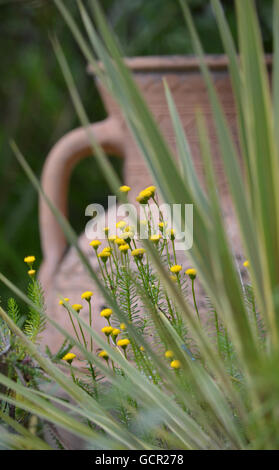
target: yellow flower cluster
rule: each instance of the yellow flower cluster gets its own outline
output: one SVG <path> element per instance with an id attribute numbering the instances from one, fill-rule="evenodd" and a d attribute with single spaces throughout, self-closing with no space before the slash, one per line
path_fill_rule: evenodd
<path id="1" fill-rule="evenodd" d="M 33 256 L 27 256 L 24 258 L 24 262 L 29 266 L 28 274 L 32 279 L 35 276 L 36 272 L 37 271 L 33 269 L 33 263 L 34 263 L 36 259 L 35 256 L 31 255 Z"/>
<path id="2" fill-rule="evenodd" d="M 185 274 L 189 276 L 191 280 L 194 280 L 196 277 L 197 273 L 196 269 L 190 268 L 191 269 L 187 269 L 185 272 Z"/>
<path id="3" fill-rule="evenodd" d="M 76 355 L 73 353 L 68 353 L 61 359 L 69 363 L 70 365 L 75 357 L 76 359 Z"/>
<path id="4" fill-rule="evenodd" d="M 98 356 L 105 359 L 106 360 L 108 360 L 109 357 L 107 352 L 104 350 L 103 350 L 99 352 Z"/>
<path id="5" fill-rule="evenodd" d="M 73 304 L 72 307 L 72 309 L 79 313 L 80 311 L 81 309 L 82 311 L 83 307 L 81 304 Z"/>
<path id="6" fill-rule="evenodd" d="M 91 297 L 93 296 L 93 292 L 89 291 L 85 291 L 83 294 L 82 292 L 81 299 L 86 299 L 84 300 L 90 301 Z"/>
<path id="7" fill-rule="evenodd" d="M 156 235 L 151 235 L 150 238 L 150 242 L 151 240 L 154 244 L 158 244 L 161 238 L 162 238 L 161 234 L 154 234 Z"/>
<path id="8" fill-rule="evenodd" d="M 24 258 L 24 262 L 28 264 L 28 265 L 32 265 L 35 261 L 36 260 L 35 256 L 27 256 Z"/>
<path id="9" fill-rule="evenodd" d="M 150 200 L 149 199 L 154 197 L 156 191 L 156 187 L 154 186 L 150 186 L 145 189 L 141 191 L 140 192 L 136 198 L 137 201 L 141 204 L 148 204 L 146 203 Z"/>
<path id="10" fill-rule="evenodd" d="M 112 310 L 108 308 L 103 309 L 100 313 L 100 316 L 105 318 L 109 318 L 112 314 Z"/>
<path id="11" fill-rule="evenodd" d="M 108 259 L 111 255 L 111 249 L 109 246 L 109 250 L 107 249 L 101 250 L 103 251 L 99 253 L 98 256 L 104 263 L 106 263 Z"/>
<path id="12" fill-rule="evenodd" d="M 101 244 L 102 243 L 98 240 L 93 240 L 90 242 L 90 246 L 92 246 L 95 250 L 99 250 L 98 249 Z"/>
<path id="13" fill-rule="evenodd" d="M 138 248 L 133 250 L 132 250 L 131 254 L 134 258 L 138 259 L 142 259 L 143 256 L 146 251 L 144 248 Z"/>
<path id="14" fill-rule="evenodd" d="M 169 350 L 168 349 L 165 353 L 165 357 L 170 360 L 171 360 L 170 365 L 173 369 L 179 369 L 181 368 L 181 364 L 179 360 L 172 359 L 174 358 L 174 354 L 173 351 Z"/>
<path id="15" fill-rule="evenodd" d="M 108 337 L 109 336 L 110 336 L 113 330 L 113 327 L 109 326 L 104 326 L 106 327 L 103 327 L 101 331 Z"/>
<path id="16" fill-rule="evenodd" d="M 128 244 L 122 244 L 124 245 L 120 245 L 119 248 L 120 252 L 127 253 L 130 248 Z"/>
<path id="17" fill-rule="evenodd" d="M 117 341 L 117 346 L 121 347 L 122 349 L 126 349 L 129 344 L 130 344 L 130 340 L 128 339 L 119 339 L 121 340 Z"/>
<path id="18" fill-rule="evenodd" d="M 180 274 L 178 273 L 182 270 L 182 266 L 180 265 L 175 265 L 170 267 L 170 271 L 174 274 Z"/>
<path id="19" fill-rule="evenodd" d="M 128 193 L 131 189 L 129 186 L 125 185 L 121 186 L 120 186 L 119 190 L 124 193 Z"/>

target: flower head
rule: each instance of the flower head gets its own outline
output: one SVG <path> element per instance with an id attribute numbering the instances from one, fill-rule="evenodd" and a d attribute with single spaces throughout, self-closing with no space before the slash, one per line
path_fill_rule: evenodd
<path id="1" fill-rule="evenodd" d="M 138 249 L 134 249 L 131 253 L 131 254 L 134 258 L 141 259 L 142 259 L 143 256 L 146 251 L 144 248 L 136 248 Z"/>
<path id="2" fill-rule="evenodd" d="M 107 308 L 103 309 L 100 313 L 100 316 L 105 318 L 109 318 L 112 314 L 113 313 L 111 309 Z"/>
<path id="3" fill-rule="evenodd" d="M 109 233 L 109 227 L 105 227 L 103 230 L 106 235 Z"/>
<path id="4" fill-rule="evenodd" d="M 250 265 L 249 261 L 247 260 L 245 260 L 243 264 L 244 267 L 248 268 Z"/>
<path id="5" fill-rule="evenodd" d="M 118 246 L 126 244 L 125 240 L 121 238 L 117 237 L 115 240 L 115 242 Z"/>
<path id="6" fill-rule="evenodd" d="M 161 232 L 163 232 L 166 226 L 166 223 L 164 222 L 160 222 L 158 225 Z"/>
<path id="7" fill-rule="evenodd" d="M 125 228 L 127 224 L 124 220 L 120 220 L 120 221 L 116 223 L 116 228 L 123 229 Z"/>
<path id="8" fill-rule="evenodd" d="M 145 191 L 149 191 L 150 192 L 152 197 L 153 197 L 155 193 L 157 188 L 155 187 L 157 186 L 151 186 L 153 185 L 149 186 L 146 188 L 145 187 Z"/>
<path id="9" fill-rule="evenodd" d="M 181 368 L 181 364 L 179 360 L 173 360 L 170 364 L 170 366 L 174 369 L 179 369 Z"/>
<path id="10" fill-rule="evenodd" d="M 151 235 L 150 238 L 150 242 L 151 240 L 154 244 L 158 244 L 161 238 L 162 238 L 161 234 L 154 234 L 156 235 Z"/>
<path id="11" fill-rule="evenodd" d="M 98 356 L 105 359 L 106 360 L 108 360 L 109 357 L 107 352 L 104 350 L 103 350 L 99 352 Z"/>
<path id="12" fill-rule="evenodd" d="M 129 186 L 125 185 L 121 186 L 120 186 L 119 190 L 124 193 L 128 193 L 131 189 Z"/>
<path id="13" fill-rule="evenodd" d="M 93 292 L 90 291 L 86 291 L 82 293 L 81 298 L 82 299 L 86 299 L 84 300 L 90 301 L 91 297 L 93 296 Z"/>
<path id="14" fill-rule="evenodd" d="M 113 327 L 109 326 L 104 326 L 106 327 L 103 327 L 101 331 L 108 337 L 109 336 L 110 336 L 113 330 Z"/>
<path id="15" fill-rule="evenodd" d="M 105 246 L 107 247 L 104 247 L 102 251 L 105 252 L 107 252 L 111 254 L 112 252 L 112 248 L 109 246 Z"/>
<path id="16" fill-rule="evenodd" d="M 147 189 L 141 191 L 137 197 L 136 198 L 137 201 L 141 204 L 147 204 L 148 200 L 152 197 L 152 191 L 151 191 Z"/>
<path id="17" fill-rule="evenodd" d="M 36 270 L 32 269 L 31 268 L 28 272 L 28 274 L 30 277 L 34 277 L 36 272 Z"/>
<path id="18" fill-rule="evenodd" d="M 107 250 L 104 251 L 104 250 L 98 254 L 98 256 L 105 264 L 106 262 L 111 255 L 111 252 Z"/>
<path id="19" fill-rule="evenodd" d="M 59 305 L 64 305 L 64 302 L 69 302 L 69 298 L 64 298 L 63 300 L 59 300 Z"/>
<path id="20" fill-rule="evenodd" d="M 165 357 L 168 359 L 172 359 L 174 356 L 174 355 L 173 351 L 169 350 L 168 349 L 165 353 Z"/>
<path id="21" fill-rule="evenodd" d="M 32 269 L 32 264 L 34 263 L 36 259 L 35 256 L 27 256 L 24 258 L 24 262 L 27 263 Z"/>
<path id="22" fill-rule="evenodd" d="M 61 359 L 69 363 L 70 364 L 71 364 L 73 360 L 76 356 L 74 353 L 68 353 Z"/>
<path id="23" fill-rule="evenodd" d="M 116 239 L 117 238 L 116 235 L 111 235 L 108 237 L 108 241 L 110 242 L 114 242 Z"/>
<path id="24" fill-rule="evenodd" d="M 196 269 L 192 268 L 188 269 L 185 272 L 185 274 L 189 276 L 191 280 L 194 280 L 196 277 L 197 273 Z"/>
<path id="25" fill-rule="evenodd" d="M 120 329 L 124 331 L 125 329 L 126 331 L 126 327 L 125 323 L 121 323 L 120 325 Z"/>
<path id="26" fill-rule="evenodd" d="M 82 308 L 83 310 L 83 306 L 80 304 L 73 304 L 72 306 L 73 310 L 74 310 L 79 313 Z"/>
<path id="27" fill-rule="evenodd" d="M 127 349 L 125 348 L 130 344 L 130 340 L 128 339 L 121 339 L 117 342 L 117 346 L 122 347 L 123 349 Z"/>
<path id="28" fill-rule="evenodd" d="M 125 245 L 120 245 L 119 248 L 120 251 L 124 253 L 127 253 L 129 249 L 130 248 L 128 244 L 123 244 Z"/>
<path id="29" fill-rule="evenodd" d="M 141 348 L 139 348 L 141 352 L 144 352 L 145 350 L 146 349 L 142 346 L 139 347 Z"/>
<path id="30" fill-rule="evenodd" d="M 182 266 L 180 265 L 175 265 L 170 267 L 170 271 L 175 274 L 177 274 L 182 270 Z"/>
<path id="31" fill-rule="evenodd" d="M 90 246 L 91 246 L 97 251 L 100 245 L 101 245 L 101 241 L 97 240 L 93 240 L 90 242 Z"/>
<path id="32" fill-rule="evenodd" d="M 169 236 L 172 241 L 175 240 L 175 233 L 176 233 L 174 229 L 170 229 L 168 232 Z"/>
<path id="33" fill-rule="evenodd" d="M 112 336 L 112 337 L 116 338 L 121 332 L 118 328 L 114 328 L 111 334 Z"/>

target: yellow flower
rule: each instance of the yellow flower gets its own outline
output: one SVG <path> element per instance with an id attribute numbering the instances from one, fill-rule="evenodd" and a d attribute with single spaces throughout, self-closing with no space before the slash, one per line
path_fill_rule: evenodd
<path id="1" fill-rule="evenodd" d="M 120 245 L 119 248 L 120 251 L 126 253 L 128 252 L 129 248 L 130 248 L 128 244 L 123 244 L 125 245 Z"/>
<path id="2" fill-rule="evenodd" d="M 192 268 L 188 269 L 185 272 L 185 274 L 189 276 L 191 280 L 194 280 L 196 277 L 197 273 L 196 269 Z"/>
<path id="3" fill-rule="evenodd" d="M 170 271 L 175 274 L 177 274 L 182 270 L 182 266 L 180 265 L 175 265 L 171 267 L 170 266 Z"/>
<path id="4" fill-rule="evenodd" d="M 136 248 L 138 249 L 134 249 L 131 253 L 132 256 L 136 258 L 141 259 L 143 256 L 146 250 L 143 248 Z"/>
<path id="5" fill-rule="evenodd" d="M 28 264 L 28 265 L 32 265 L 35 261 L 36 260 L 35 256 L 28 256 L 24 258 L 24 262 Z"/>
<path id="6" fill-rule="evenodd" d="M 115 242 L 118 246 L 126 244 L 125 240 L 121 238 L 117 237 L 115 240 Z"/>
<path id="7" fill-rule="evenodd" d="M 181 368 L 181 364 L 179 360 L 173 360 L 170 364 L 170 366 L 174 369 L 179 369 Z"/>
<path id="8" fill-rule="evenodd" d="M 126 232 L 123 232 L 120 237 L 120 239 L 124 240 L 125 244 L 127 242 L 129 243 L 134 236 L 134 231 L 130 231 Z"/>
<path id="9" fill-rule="evenodd" d="M 153 197 L 156 191 L 156 186 L 150 186 L 146 188 L 145 187 L 145 191 L 149 191 L 151 193 L 152 197 Z"/>
<path id="10" fill-rule="evenodd" d="M 83 310 L 83 306 L 79 304 L 73 304 L 72 306 L 73 310 L 77 311 L 79 313 L 82 308 Z"/>
<path id="11" fill-rule="evenodd" d="M 104 247 L 102 251 L 105 252 L 107 252 L 111 254 L 112 252 L 112 248 L 109 246 L 105 246 L 107 247 Z"/>
<path id="12" fill-rule="evenodd" d="M 177 277 L 173 275 L 170 275 L 170 279 L 174 282 L 177 282 Z"/>
<path id="13" fill-rule="evenodd" d="M 102 252 L 98 254 L 98 256 L 105 264 L 106 262 L 111 255 L 111 253 L 109 251 L 105 250 L 105 251 L 103 250 Z"/>
<path id="14" fill-rule="evenodd" d="M 109 318 L 112 314 L 112 310 L 108 308 L 105 308 L 107 309 L 103 309 L 100 313 L 100 316 L 105 318 Z"/>
<path id="15" fill-rule="evenodd" d="M 36 270 L 32 269 L 28 271 L 28 274 L 30 277 L 34 277 L 36 272 Z"/>
<path id="16" fill-rule="evenodd" d="M 91 297 L 93 296 L 93 292 L 89 291 L 85 291 L 83 294 L 82 292 L 81 299 L 86 299 L 84 300 L 90 301 Z"/>
<path id="17" fill-rule="evenodd" d="M 122 347 L 123 349 L 127 349 L 125 348 L 130 344 L 130 340 L 128 339 L 121 339 L 117 342 L 117 346 Z"/>
<path id="18" fill-rule="evenodd" d="M 247 268 L 250 267 L 250 264 L 248 260 L 246 260 L 243 264 L 243 266 Z"/>
<path id="19" fill-rule="evenodd" d="M 112 336 L 116 338 L 121 332 L 119 329 L 115 328 L 114 328 L 111 334 Z"/>
<path id="20" fill-rule="evenodd" d="M 145 350 L 143 346 L 140 346 L 140 350 L 141 352 L 145 351 Z"/>
<path id="21" fill-rule="evenodd" d="M 128 225 L 127 225 L 124 230 L 124 232 L 129 232 L 133 231 L 134 233 L 134 228 L 132 226 Z"/>
<path id="22" fill-rule="evenodd" d="M 120 186 L 119 190 L 124 193 L 128 193 L 131 189 L 129 186 L 123 185 L 124 186 Z"/>
<path id="23" fill-rule="evenodd" d="M 116 235 L 112 235 L 108 237 L 108 241 L 113 242 L 116 240 Z"/>
<path id="24" fill-rule="evenodd" d="M 159 242 L 161 238 L 161 234 L 154 234 L 156 235 L 151 235 L 150 237 L 150 241 L 151 241 L 156 244 Z"/>
<path id="25" fill-rule="evenodd" d="M 148 200 L 152 197 L 152 191 L 146 189 L 142 191 L 141 191 L 137 197 L 136 198 L 137 201 L 141 204 L 147 204 Z"/>
<path id="26" fill-rule="evenodd" d="M 175 240 L 175 233 L 176 233 L 174 229 L 170 229 L 168 232 L 169 235 L 171 240 Z"/>
<path id="27" fill-rule="evenodd" d="M 126 227 L 127 223 L 125 221 L 121 220 L 120 221 L 116 223 L 116 227 L 121 229 L 125 229 L 123 228 Z"/>
<path id="28" fill-rule="evenodd" d="M 61 359 L 69 363 L 70 364 L 71 364 L 73 360 L 76 356 L 74 353 L 68 353 Z"/>
<path id="29" fill-rule="evenodd" d="M 69 298 L 64 298 L 64 300 L 59 300 L 59 305 L 64 305 L 64 302 L 69 302 Z"/>
<path id="30" fill-rule="evenodd" d="M 98 356 L 105 359 L 106 360 L 108 360 L 109 357 L 107 352 L 104 350 L 103 350 L 99 352 Z"/>
<path id="31" fill-rule="evenodd" d="M 120 329 L 124 331 L 125 329 L 126 331 L 126 327 L 125 323 L 121 323 L 120 325 Z"/>
<path id="32" fill-rule="evenodd" d="M 90 242 L 90 246 L 91 246 L 97 251 L 100 245 L 101 245 L 101 241 L 97 240 L 93 240 Z"/>
<path id="33" fill-rule="evenodd" d="M 109 232 L 109 227 L 106 227 L 103 229 L 105 234 L 108 234 Z"/>
<path id="34" fill-rule="evenodd" d="M 166 225 L 166 223 L 164 222 L 160 222 L 158 225 L 160 230 L 163 231 Z"/>
<path id="35" fill-rule="evenodd" d="M 110 336 L 113 330 L 113 327 L 109 326 L 104 326 L 106 327 L 103 327 L 101 331 L 108 337 L 109 336 Z"/>
<path id="36" fill-rule="evenodd" d="M 172 359 L 174 356 L 174 355 L 173 351 L 169 350 L 168 349 L 165 353 L 165 357 L 168 359 Z"/>

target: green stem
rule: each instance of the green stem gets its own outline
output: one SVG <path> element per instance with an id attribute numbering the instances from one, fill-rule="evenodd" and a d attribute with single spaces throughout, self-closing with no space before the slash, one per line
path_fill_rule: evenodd
<path id="1" fill-rule="evenodd" d="M 194 279 L 192 279 L 192 292 L 195 309 L 199 320 L 200 322 L 200 318 L 198 309 L 196 301 L 195 291 L 194 286 Z"/>

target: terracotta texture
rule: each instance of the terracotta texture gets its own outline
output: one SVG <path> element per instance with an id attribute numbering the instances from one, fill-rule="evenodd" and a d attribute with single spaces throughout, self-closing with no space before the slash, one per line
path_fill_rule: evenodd
<path id="1" fill-rule="evenodd" d="M 133 71 L 134 77 L 157 121 L 163 134 L 171 148 L 175 151 L 175 138 L 166 102 L 162 80 L 166 79 L 173 96 L 193 153 L 195 166 L 199 176 L 202 180 L 203 172 L 195 123 L 195 111 L 200 107 L 207 118 L 217 174 L 220 183 L 226 220 L 233 240 L 237 238 L 236 226 L 233 220 L 217 148 L 211 109 L 209 104 L 206 88 L 198 66 L 198 61 L 191 57 L 149 57 L 128 59 L 127 64 Z M 103 302 L 81 265 L 76 254 L 72 248 L 66 251 L 67 246 L 64 236 L 45 203 L 40 200 L 40 222 L 42 245 L 44 258 L 40 273 L 40 278 L 47 295 L 47 305 L 48 313 L 64 326 L 70 328 L 67 315 L 58 304 L 59 294 L 70 298 L 71 302 L 80 302 L 80 294 L 85 290 L 91 289 L 96 293 L 94 297 L 94 311 L 97 318 Z M 95 136 L 106 152 L 110 152 L 124 159 L 124 184 L 131 186 L 132 190 L 128 195 L 133 202 L 138 192 L 149 184 L 153 183 L 143 159 L 125 123 L 120 110 L 116 103 L 97 82 L 103 100 L 109 117 L 103 122 L 91 126 Z M 77 129 L 64 136 L 51 151 L 47 158 L 42 175 L 42 185 L 50 200 L 67 216 L 67 193 L 70 176 L 73 168 L 79 160 L 92 154 L 84 130 Z M 233 135 L 237 142 L 236 114 L 233 95 L 227 69 L 227 61 L 224 56 L 206 58 Z M 80 245 L 96 269 L 95 256 L 84 233 L 80 237 Z M 45 340 L 54 349 L 58 347 L 58 333 L 49 327 Z M 96 327 L 100 328 L 103 323 L 96 319 Z M 86 307 L 81 314 L 87 316 Z"/>

